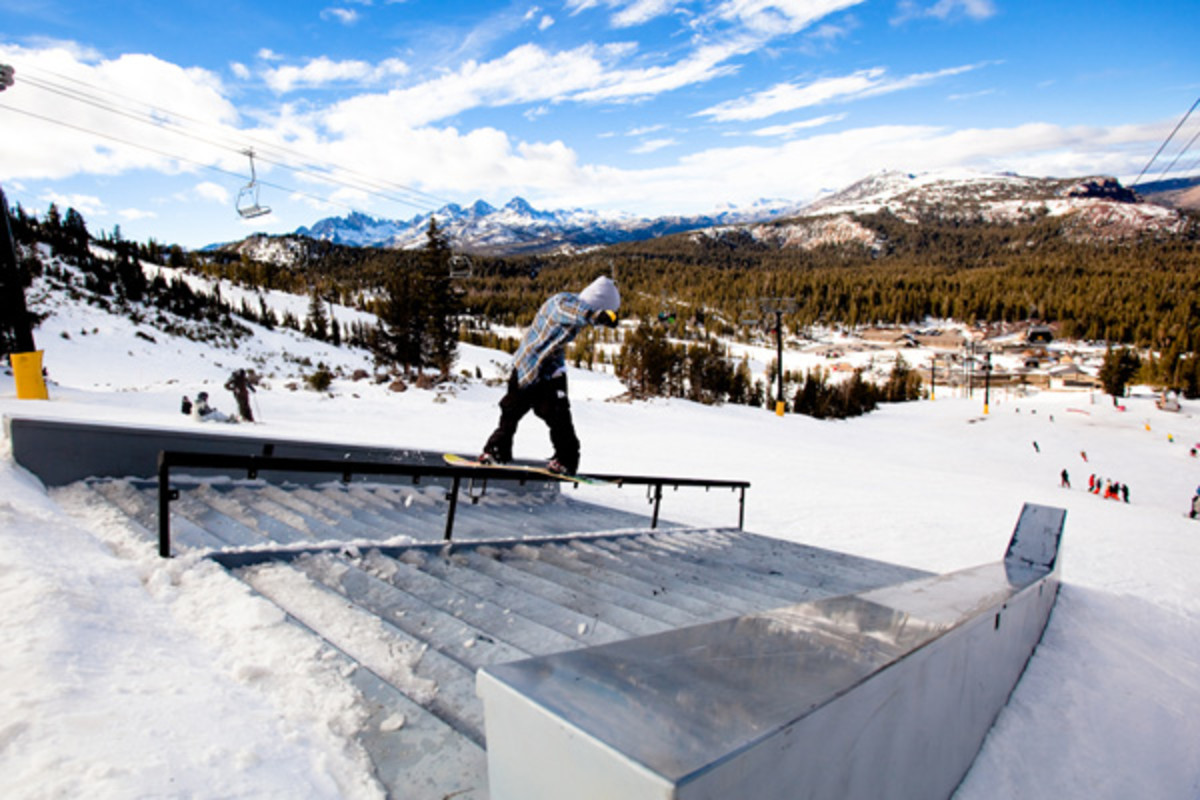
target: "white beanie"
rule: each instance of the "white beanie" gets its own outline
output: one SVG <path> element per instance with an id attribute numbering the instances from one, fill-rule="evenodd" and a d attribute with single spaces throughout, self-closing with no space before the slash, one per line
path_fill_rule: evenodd
<path id="1" fill-rule="evenodd" d="M 616 311 L 620 308 L 620 298 L 619 293 L 613 281 L 605 276 L 601 276 L 588 285 L 579 295 L 586 304 L 595 311 L 607 310 Z"/>

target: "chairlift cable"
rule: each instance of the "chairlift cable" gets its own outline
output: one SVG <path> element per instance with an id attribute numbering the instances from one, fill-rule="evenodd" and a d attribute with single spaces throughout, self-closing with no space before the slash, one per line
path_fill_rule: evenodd
<path id="1" fill-rule="evenodd" d="M 1168 173 L 1170 173 L 1177 163 L 1191 148 L 1200 136 L 1200 128 L 1197 131 L 1183 148 L 1176 155 L 1167 168 L 1162 171 L 1158 178 L 1159 181 L 1163 180 Z"/>
<path id="2" fill-rule="evenodd" d="M 240 179 L 244 178 L 244 174 L 232 171 L 187 157 L 166 152 L 155 148 L 90 129 L 23 109 L 0 103 L 0 108 L 112 141 L 149 152 L 162 157 L 190 164 L 222 174 Z M 259 180 L 258 184 L 327 204 L 339 205 L 352 211 L 359 210 L 350 205 L 278 184 Z"/>
<path id="3" fill-rule="evenodd" d="M 150 123 L 163 124 L 154 118 L 155 113 L 188 121 L 203 127 L 212 127 L 210 123 L 170 109 L 165 109 L 104 87 L 99 87 L 82 80 L 33 66 L 34 75 L 39 72 L 79 84 L 95 91 L 101 91 L 149 110 Z M 340 165 L 320 166 L 309 164 L 309 168 L 332 172 L 336 170 L 364 179 L 374 186 L 383 190 L 406 192 L 423 199 L 442 204 L 448 204 L 452 201 L 403 184 L 381 181 L 377 178 Z M 90 98 L 79 90 L 58 86 L 58 93 L 70 92 L 72 97 L 106 110 L 111 110 L 128 116 L 130 112 L 125 112 L 94 97 Z M 310 155 L 282 146 L 251 139 L 253 143 L 297 157 L 302 161 L 313 161 Z M 42 88 L 54 86 L 43 79 L 39 84 L 34 78 L 25 80 Z M 343 184 L 350 188 L 362 188 L 352 184 Z M 183 128 L 177 123 L 171 123 L 178 127 Z M 240 136 L 238 141 L 248 137 Z M 291 169 L 290 165 L 281 165 Z"/>
<path id="4" fill-rule="evenodd" d="M 390 185 L 362 176 L 366 182 L 356 183 L 336 177 L 334 169 L 352 175 L 363 175 L 348 168 L 336 165 L 326 166 L 311 163 L 310 157 L 303 153 L 256 140 L 252 137 L 241 137 L 256 142 L 267 149 L 293 155 L 309 162 L 301 166 L 259 155 L 259 160 L 300 174 L 306 174 L 324 182 L 360 191 L 425 211 L 430 204 L 387 192 L 399 190 L 444 204 L 451 201 L 399 184 Z M 38 88 L 144 124 L 150 125 L 211 146 L 241 153 L 244 149 L 244 145 L 231 143 L 233 139 L 226 133 L 227 141 L 219 141 L 201 136 L 172 121 L 119 107 L 96 97 L 92 97 L 69 88 L 56 86 L 36 78 L 26 78 L 28 83 Z M 152 106 L 147 106 L 154 112 L 196 121 L 192 118 Z M 105 136 L 98 132 L 84 127 L 61 123 L 82 132 Z M 193 160 L 164 153 L 159 154 L 190 163 L 200 163 Z M 56 121 L 32 112 L 25 113 L 49 121 Z M 134 144 L 116 137 L 109 138 L 127 144 Z M 324 198 L 314 198 L 328 203 Z"/>
<path id="5" fill-rule="evenodd" d="M 1172 131 L 1159 147 L 1156 152 L 1142 169 L 1137 177 L 1130 186 L 1131 189 L 1137 186 L 1141 179 L 1178 131 L 1187 120 L 1200 103 L 1200 98 L 1199 96 Z"/>

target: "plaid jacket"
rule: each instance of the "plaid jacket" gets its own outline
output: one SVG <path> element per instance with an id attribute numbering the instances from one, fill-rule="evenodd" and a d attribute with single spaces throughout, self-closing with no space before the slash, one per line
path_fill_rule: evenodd
<path id="1" fill-rule="evenodd" d="M 594 311 L 574 293 L 559 293 L 548 298 L 539 310 L 532 324 L 525 334 L 514 356 L 513 366 L 519 385 L 524 388 L 538 381 L 549 378 L 565 367 L 565 348 L 585 326 L 593 324 Z"/>

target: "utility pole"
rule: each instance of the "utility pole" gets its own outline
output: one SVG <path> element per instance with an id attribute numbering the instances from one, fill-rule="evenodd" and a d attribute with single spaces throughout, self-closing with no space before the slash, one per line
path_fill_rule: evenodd
<path id="1" fill-rule="evenodd" d="M 35 350 L 31 321 L 24 296 L 24 283 L 16 253 L 15 241 L 12 233 L 6 196 L 0 188 L 0 292 L 0 352 L 12 343 L 8 361 L 12 364 L 18 399 L 48 399 L 42 365 L 42 353 Z M 0 64 L 0 93 L 14 84 L 14 71 L 12 65 Z"/>
<path id="2" fill-rule="evenodd" d="M 973 381 L 973 375 L 975 360 L 976 342 L 970 341 L 964 354 L 964 371 L 966 380 L 967 394 L 967 398 L 973 398 L 973 392 L 974 388 Z"/>
<path id="3" fill-rule="evenodd" d="M 9 330 L 5 332 L 5 339 L 10 334 L 14 352 L 21 353 L 33 352 L 35 348 L 31 325 L 25 300 L 23 281 L 16 255 L 15 244 L 10 225 L 7 200 L 0 187 L 0 213 L 2 220 L 0 227 L 0 301 L 2 305 L 0 318 Z"/>
<path id="4" fill-rule="evenodd" d="M 989 412 L 990 373 L 992 369 L 991 360 L 991 351 L 985 353 L 984 375 L 985 379 L 985 394 L 983 412 L 986 416 Z"/>
<path id="5" fill-rule="evenodd" d="M 13 351 L 20 353 L 31 352 L 35 349 L 30 321 L 25 301 L 23 281 L 20 271 L 10 224 L 7 199 L 0 187 L 0 211 L 3 217 L 0 227 L 0 325 L 10 330 L 0 332 L 0 345 L 11 336 Z M 0 64 L 0 93 L 14 85 L 14 68 L 7 64 Z"/>
<path id="6" fill-rule="evenodd" d="M 784 394 L 783 340 L 782 331 L 782 318 L 785 313 L 794 313 L 798 306 L 797 302 L 794 298 L 774 297 L 760 297 L 757 302 L 758 306 L 763 315 L 774 316 L 774 328 L 776 336 L 777 368 L 776 415 L 783 417 L 786 405 Z"/>

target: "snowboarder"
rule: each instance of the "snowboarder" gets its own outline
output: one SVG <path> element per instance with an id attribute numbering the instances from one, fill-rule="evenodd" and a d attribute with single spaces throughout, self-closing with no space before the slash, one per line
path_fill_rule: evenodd
<path id="1" fill-rule="evenodd" d="M 1129 504 L 1129 490 L 1127 484 L 1121 484 L 1121 493 L 1124 503 Z"/>
<path id="2" fill-rule="evenodd" d="M 181 406 L 181 413 L 185 415 L 190 415 L 192 411 L 193 405 L 191 399 L 186 395 L 182 397 Z"/>
<path id="3" fill-rule="evenodd" d="M 1060 485 L 1065 488 L 1070 488 L 1070 482 L 1069 477 L 1068 470 L 1064 468 L 1061 472 L 1061 478 Z"/>
<path id="4" fill-rule="evenodd" d="M 255 422 L 250 402 L 250 392 L 256 391 L 255 387 L 258 382 L 258 376 L 252 372 L 248 373 L 243 369 L 237 369 L 223 386 L 234 395 L 239 415 L 244 421 Z"/>
<path id="5" fill-rule="evenodd" d="M 611 279 L 600 276 L 578 294 L 564 292 L 552 296 L 544 302 L 515 352 L 507 392 L 500 402 L 501 414 L 499 424 L 488 440 L 479 459 L 483 463 L 506 463 L 511 462 L 513 441 L 519 422 L 531 410 L 548 425 L 554 453 L 546 468 L 571 476 L 577 471 L 580 454 L 580 444 L 574 429 L 567 392 L 565 348 L 585 327 L 600 324 L 615 328 L 620 304 L 619 292 Z"/>

